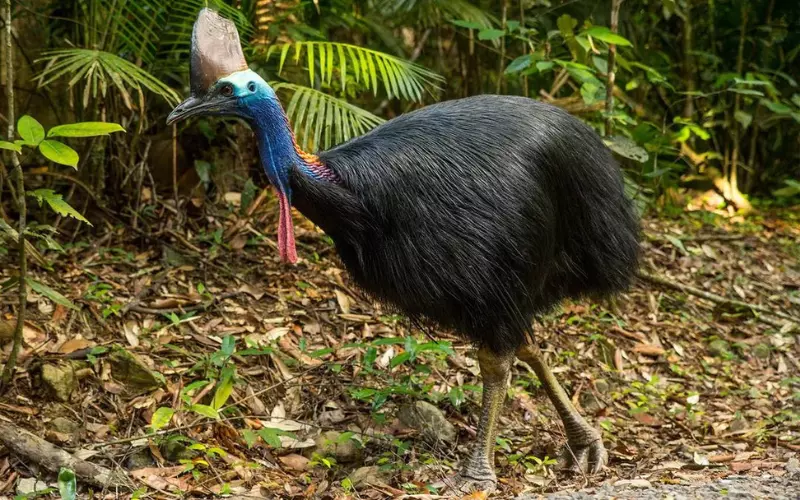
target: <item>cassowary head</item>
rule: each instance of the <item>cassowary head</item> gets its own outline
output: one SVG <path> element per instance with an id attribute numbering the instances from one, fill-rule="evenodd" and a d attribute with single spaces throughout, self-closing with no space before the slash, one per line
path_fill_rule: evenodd
<path id="1" fill-rule="evenodd" d="M 203 9 L 199 14 L 193 29 L 190 65 L 191 96 L 176 107 L 167 118 L 168 125 L 198 115 L 234 116 L 245 119 L 256 133 L 266 174 L 277 191 L 281 209 L 279 228 L 279 249 L 282 260 L 296 262 L 296 255 L 290 211 L 291 192 L 288 178 L 290 168 L 302 161 L 289 128 L 286 116 L 273 89 L 256 73 L 249 69 L 244 57 L 237 30 L 233 22 L 208 9 Z"/>

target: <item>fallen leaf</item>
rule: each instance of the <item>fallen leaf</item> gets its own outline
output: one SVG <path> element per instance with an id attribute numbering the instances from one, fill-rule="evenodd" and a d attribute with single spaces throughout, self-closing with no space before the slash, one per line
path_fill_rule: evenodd
<path id="1" fill-rule="evenodd" d="M 336 296 L 337 302 L 343 314 L 349 314 L 351 307 L 351 300 L 349 296 L 343 292 L 337 289 L 334 290 Z"/>
<path id="2" fill-rule="evenodd" d="M 94 343 L 82 338 L 78 337 L 67 341 L 59 348 L 58 352 L 62 354 L 69 354 L 78 350 L 87 348 L 92 346 Z"/>
<path id="3" fill-rule="evenodd" d="M 288 468 L 297 472 L 301 472 L 306 470 L 310 459 L 298 454 L 290 454 L 285 456 L 279 457 L 279 460 Z"/>

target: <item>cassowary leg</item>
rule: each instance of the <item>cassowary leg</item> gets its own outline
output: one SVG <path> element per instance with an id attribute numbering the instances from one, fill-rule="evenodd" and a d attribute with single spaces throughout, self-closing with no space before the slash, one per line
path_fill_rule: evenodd
<path id="1" fill-rule="evenodd" d="M 539 379 L 562 420 L 566 431 L 568 444 L 560 460 L 560 465 L 570 470 L 586 472 L 592 474 L 599 472 L 607 464 L 608 456 L 602 442 L 601 435 L 577 411 L 549 368 L 542 357 L 541 352 L 530 336 L 528 342 L 517 350 L 517 357 L 531 366 Z"/>
<path id="2" fill-rule="evenodd" d="M 460 472 L 452 480 L 457 491 L 465 494 L 474 491 L 492 491 L 496 486 L 496 476 L 494 470 L 494 447 L 495 443 L 497 418 L 501 411 L 506 393 L 508 373 L 514 358 L 514 354 L 499 355 L 486 348 L 481 348 L 477 355 L 483 383 L 482 410 L 478 428 L 476 441 L 469 456 L 464 463 Z"/>

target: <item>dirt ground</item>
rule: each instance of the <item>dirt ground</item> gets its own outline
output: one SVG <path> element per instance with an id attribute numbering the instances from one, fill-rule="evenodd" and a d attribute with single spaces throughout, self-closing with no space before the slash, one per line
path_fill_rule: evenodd
<path id="1" fill-rule="evenodd" d="M 34 279 L 64 295 L 62 299 L 41 287 L 31 291 L 20 372 L 0 402 L 0 420 L 11 422 L 86 460 L 125 471 L 137 498 L 203 497 L 215 494 L 281 498 L 436 498 L 433 484 L 454 472 L 476 430 L 481 379 L 469 345 L 455 336 L 410 322 L 359 293 L 341 268 L 328 239 L 298 219 L 300 264 L 292 267 L 277 263 L 274 236 L 276 211 L 267 206 L 248 219 L 234 205 L 184 221 L 182 233 L 167 211 L 139 234 L 109 226 L 50 255 L 53 271 L 33 267 Z M 792 469 L 800 453 L 800 324 L 800 273 L 800 220 L 792 212 L 772 213 L 740 220 L 697 211 L 674 219 L 645 219 L 642 270 L 667 280 L 776 312 L 779 316 L 728 303 L 718 304 L 688 292 L 642 280 L 615 302 L 569 302 L 540 320 L 536 330 L 547 359 L 576 404 L 602 432 L 611 457 L 608 469 L 595 478 L 569 477 L 554 470 L 553 459 L 564 442 L 563 428 L 529 367 L 517 362 L 497 440 L 498 498 L 707 498 L 711 495 L 734 495 L 743 483 L 753 498 L 797 498 L 798 476 Z M 23 494 L 34 476 L 54 485 L 55 477 L 31 459 L 0 448 L 0 495 Z M 14 292 L 0 294 L 0 344 L 8 337 L 16 309 Z M 16 273 L 11 254 L 0 258 L 2 282 Z"/>

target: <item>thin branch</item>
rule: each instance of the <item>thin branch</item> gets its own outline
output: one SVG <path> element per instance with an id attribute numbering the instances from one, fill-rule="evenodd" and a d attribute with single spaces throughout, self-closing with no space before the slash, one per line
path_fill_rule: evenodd
<path id="1" fill-rule="evenodd" d="M 19 159 L 15 152 L 10 153 L 17 181 L 16 191 L 18 203 L 19 219 L 18 240 L 19 262 L 18 294 L 19 302 L 16 325 L 11 352 L 0 376 L 0 384 L 2 388 L 6 387 L 13 377 L 22 340 L 27 301 L 27 265 L 26 242 L 25 236 L 27 215 L 23 171 Z M 12 141 L 15 131 L 15 108 L 13 83 L 14 79 L 13 50 L 12 43 L 12 17 L 11 0 L 5 0 L 4 18 L 6 31 L 6 42 L 5 46 L 7 67 L 7 83 L 6 87 L 8 122 L 8 139 Z"/>
<path id="2" fill-rule="evenodd" d="M 614 104 L 614 93 L 616 54 L 617 48 L 615 44 L 608 44 L 608 54 L 606 96 L 606 106 L 605 110 L 606 114 L 605 135 L 610 136 L 613 131 L 613 120 L 612 116 Z M 611 13 L 610 29 L 612 33 L 617 33 L 618 29 L 619 15 L 621 5 L 623 0 L 612 0 Z"/>
<path id="3" fill-rule="evenodd" d="M 724 297 L 716 294 L 687 285 L 681 284 L 673 280 L 650 274 L 644 271 L 640 271 L 637 276 L 645 281 L 700 297 L 718 304 L 726 304 L 749 309 L 789 321 L 794 323 L 800 325 L 800 318 L 778 311 L 774 311 L 762 306 Z"/>

